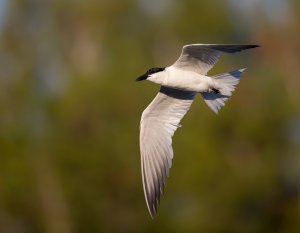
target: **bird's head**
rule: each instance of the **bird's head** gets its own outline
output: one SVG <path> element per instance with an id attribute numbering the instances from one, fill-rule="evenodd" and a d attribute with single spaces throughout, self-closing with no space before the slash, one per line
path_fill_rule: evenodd
<path id="1" fill-rule="evenodd" d="M 165 68 L 152 68 L 150 69 L 144 74 L 137 78 L 136 81 L 138 81 L 147 80 L 148 78 L 149 77 L 156 73 L 161 72 L 165 70 Z"/>

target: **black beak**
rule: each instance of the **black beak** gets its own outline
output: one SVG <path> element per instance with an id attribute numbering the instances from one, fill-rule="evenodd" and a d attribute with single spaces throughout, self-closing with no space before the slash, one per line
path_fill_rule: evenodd
<path id="1" fill-rule="evenodd" d="M 147 79 L 149 77 L 147 76 L 149 75 L 145 74 L 141 76 L 136 79 L 136 81 L 142 81 Z"/>

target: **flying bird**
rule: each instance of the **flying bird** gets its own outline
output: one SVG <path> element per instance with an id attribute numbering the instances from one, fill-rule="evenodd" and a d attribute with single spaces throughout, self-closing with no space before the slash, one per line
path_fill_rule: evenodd
<path id="1" fill-rule="evenodd" d="M 238 84 L 245 69 L 241 69 L 213 76 L 207 76 L 208 71 L 216 64 L 222 52 L 225 53 L 236 53 L 248 49 L 258 47 L 258 45 L 237 45 L 215 44 L 192 44 L 183 46 L 181 54 L 177 61 L 171 66 L 160 68 L 151 68 L 147 72 L 136 79 L 137 81 L 148 80 L 160 85 L 159 92 L 147 108 L 143 111 L 140 124 L 140 142 L 141 164 L 143 187 L 147 206 L 152 218 L 157 214 L 157 209 L 166 184 L 166 179 L 169 175 L 173 157 L 172 138 L 177 128 L 180 127 L 180 122 L 189 109 L 197 93 L 200 93 L 204 100 L 211 110 L 217 113 L 225 104 Z"/>

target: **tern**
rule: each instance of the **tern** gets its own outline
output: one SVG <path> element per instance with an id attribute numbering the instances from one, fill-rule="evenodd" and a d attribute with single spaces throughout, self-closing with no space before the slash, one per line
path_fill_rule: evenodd
<path id="1" fill-rule="evenodd" d="M 152 219 L 156 215 L 161 196 L 164 192 L 166 182 L 172 163 L 173 155 L 172 142 L 172 138 L 177 128 L 180 127 L 180 122 L 189 109 L 197 93 L 201 94 L 204 100 L 211 110 L 217 113 L 225 104 L 238 84 L 245 69 L 241 69 L 213 76 L 207 76 L 208 71 L 216 64 L 222 52 L 225 53 L 236 53 L 248 49 L 258 47 L 258 45 L 237 45 L 215 44 L 192 44 L 183 46 L 181 54 L 177 61 L 172 65 L 168 67 L 158 68 L 151 68 L 147 72 L 136 79 L 136 81 L 147 80 L 160 85 L 159 92 L 150 104 L 142 113 L 140 125 L 140 143 L 141 165 L 143 188 L 148 209 Z"/>

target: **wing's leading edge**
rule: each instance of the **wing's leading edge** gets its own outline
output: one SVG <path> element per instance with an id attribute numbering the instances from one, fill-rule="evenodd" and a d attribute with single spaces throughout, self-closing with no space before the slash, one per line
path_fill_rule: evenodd
<path id="1" fill-rule="evenodd" d="M 189 70 L 205 75 L 206 75 L 211 68 L 215 65 L 220 57 L 221 53 L 233 53 L 240 52 L 244 50 L 254 48 L 259 46 L 257 45 L 246 45 L 212 44 L 192 44 L 190 45 L 185 45 L 182 49 L 181 55 L 178 59 L 173 65 L 174 66 L 182 69 Z"/>

